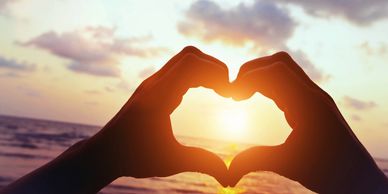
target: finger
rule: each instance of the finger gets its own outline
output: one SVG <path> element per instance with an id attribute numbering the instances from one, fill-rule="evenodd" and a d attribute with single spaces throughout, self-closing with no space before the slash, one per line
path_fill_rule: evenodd
<path id="1" fill-rule="evenodd" d="M 271 65 L 252 70 L 240 75 L 232 84 L 233 88 L 237 88 L 234 97 L 235 99 L 240 100 L 248 98 L 256 92 L 259 92 L 265 96 L 273 100 L 276 104 L 285 114 L 288 123 L 294 130 L 308 124 L 302 119 L 307 117 L 305 116 L 310 116 L 316 101 L 314 94 L 309 87 L 299 80 L 299 78 L 292 72 L 289 69 L 284 63 L 278 62 Z"/>
<path id="2" fill-rule="evenodd" d="M 212 61 L 217 64 L 219 64 L 221 68 L 225 68 L 227 71 L 227 66 L 222 62 L 214 57 L 213 57 L 202 52 L 197 48 L 193 46 L 187 46 L 184 48 L 177 54 L 173 57 L 159 70 L 142 82 L 142 84 L 135 90 L 134 94 L 136 94 L 148 86 L 153 82 L 157 82 L 158 78 L 159 79 L 176 65 L 176 63 L 182 59 L 186 54 L 194 54 L 203 58 L 207 60 Z"/>
<path id="3" fill-rule="evenodd" d="M 288 68 L 290 70 L 296 75 L 301 82 L 305 82 L 307 85 L 311 83 L 315 85 L 299 66 L 292 59 L 286 52 L 279 52 L 275 54 L 270 56 L 258 58 L 245 63 L 240 69 L 238 76 L 238 78 L 242 76 L 248 72 L 254 70 L 268 67 L 276 63 L 284 63 Z M 256 91 L 254 89 L 253 85 L 248 85 L 244 88 L 239 88 L 239 86 L 235 86 L 233 90 L 234 90 L 236 95 L 233 97 L 237 100 L 242 100 L 248 98 L 253 95 Z M 261 93 L 266 96 L 271 98 L 273 92 L 273 88 L 263 88 Z M 284 105 L 279 102 L 280 101 L 275 101 L 276 105 L 282 110 L 284 111 Z M 249 89 L 249 87 L 253 87 L 253 88 Z"/>
<path id="4" fill-rule="evenodd" d="M 202 52 L 200 50 L 193 46 L 186 46 L 186 47 L 182 49 L 179 53 L 174 56 L 159 70 L 142 82 L 142 84 L 135 90 L 134 94 L 138 94 L 137 93 L 148 85 L 151 83 L 149 82 L 154 82 L 161 77 L 172 68 L 173 68 L 176 63 L 182 59 L 185 55 L 190 53 L 198 55 L 202 55 L 202 54 Z M 218 60 L 214 58 L 208 58 L 215 61 L 216 62 L 223 63 Z M 205 56 L 204 57 L 209 55 L 207 55 L 203 54 Z"/>
<path id="5" fill-rule="evenodd" d="M 306 84 L 310 87 L 316 89 L 320 89 L 311 79 L 304 71 L 292 58 L 287 52 L 282 51 L 277 53 L 272 56 L 275 60 L 281 61 L 288 65 L 289 69 L 294 73 Z"/>
<path id="6" fill-rule="evenodd" d="M 281 62 L 278 62 L 262 67 L 251 70 L 239 75 L 236 80 L 232 84 L 234 89 L 238 91 L 234 98 L 238 100 L 249 98 L 254 92 L 259 92 L 268 97 L 272 99 L 276 102 L 282 104 L 289 102 L 289 103 L 293 104 L 302 102 L 310 91 L 308 87 L 300 81 L 296 75 L 290 71 L 286 64 Z"/>
<path id="7" fill-rule="evenodd" d="M 291 70 L 305 83 L 314 90 L 318 92 L 315 92 L 322 97 L 320 98 L 325 101 L 328 105 L 337 110 L 338 110 L 336 106 L 334 101 L 330 95 L 316 84 L 304 71 L 292 58 L 288 53 L 284 52 L 280 52 L 273 55 L 273 58 L 275 58 L 286 63 Z"/>
<path id="8" fill-rule="evenodd" d="M 167 72 L 175 65 L 177 61 L 181 60 L 184 55 L 190 53 L 195 53 L 199 54 L 201 52 L 196 47 L 192 46 L 185 46 L 180 52 L 174 56 L 159 70 L 154 74 L 150 77 L 159 77 L 161 76 Z"/>
<path id="9" fill-rule="evenodd" d="M 160 77 L 161 76 L 162 76 L 175 66 L 177 62 L 181 60 L 186 54 L 193 54 L 205 59 L 213 62 L 220 65 L 220 67 L 227 69 L 226 65 L 222 62 L 214 57 L 211 56 L 204 53 L 197 48 L 193 46 L 187 46 L 181 50 L 178 54 L 173 57 L 157 72 L 155 74 Z"/>
<path id="10" fill-rule="evenodd" d="M 228 185 L 227 179 L 228 171 L 226 165 L 222 159 L 213 153 L 200 148 L 182 146 L 182 149 L 178 155 L 176 167 L 179 172 L 198 172 L 202 173 L 207 174 L 215 178 L 219 183 L 225 187 Z"/>
<path id="11" fill-rule="evenodd" d="M 239 73 L 243 74 L 247 71 L 249 71 L 253 69 L 263 67 L 277 62 L 281 62 L 285 63 L 290 70 L 305 84 L 313 90 L 314 90 L 323 97 L 325 101 L 330 103 L 334 103 L 334 101 L 329 94 L 319 87 L 304 71 L 287 52 L 282 51 L 269 56 L 268 56 L 256 59 L 248 62 L 243 65 L 240 69 Z"/>
<path id="12" fill-rule="evenodd" d="M 249 61 L 243 64 L 240 68 L 238 75 L 241 75 L 246 73 L 249 71 L 260 68 L 267 66 L 268 66 L 274 63 L 279 62 L 280 61 L 276 59 L 272 56 L 264 56 L 266 57 L 257 58 Z"/>
<path id="13" fill-rule="evenodd" d="M 287 52 L 282 51 L 269 56 L 264 57 L 256 59 L 255 59 L 244 64 L 240 69 L 239 73 L 243 74 L 254 69 L 255 69 L 267 66 L 277 62 L 281 62 L 285 63 L 290 70 L 291 70 L 301 79 L 307 84 L 311 87 L 317 88 L 318 87 L 319 88 L 309 77 L 304 71 L 292 58 Z"/>
<path id="14" fill-rule="evenodd" d="M 287 163 L 286 158 L 282 157 L 282 146 L 257 146 L 259 147 L 254 147 L 244 151 L 238 154 L 232 161 L 229 167 L 229 178 L 228 182 L 230 186 L 234 187 L 243 177 L 245 175 L 251 172 L 262 171 L 271 171 L 276 173 L 281 174 L 283 169 L 285 168 Z"/>
<path id="15" fill-rule="evenodd" d="M 177 62 L 175 66 L 169 71 L 160 79 L 158 81 L 155 88 L 157 92 L 159 92 L 162 99 L 165 103 L 167 105 L 174 109 L 180 102 L 183 96 L 189 88 L 197 87 L 201 86 L 212 89 L 218 93 L 225 96 L 225 93 L 227 93 L 229 86 L 228 69 L 222 67 L 218 64 L 200 57 L 196 55 L 190 53 L 185 55 L 181 60 Z"/>
<path id="16" fill-rule="evenodd" d="M 245 83 L 243 87 L 239 87 L 244 83 L 244 81 L 240 81 L 242 76 L 243 77 L 250 71 L 268 67 L 277 62 L 274 58 L 273 56 L 265 56 L 267 57 L 263 57 L 252 60 L 245 63 L 241 66 L 237 76 L 236 80 L 232 82 L 232 87 L 231 87 L 234 92 L 232 97 L 236 100 L 242 100 L 250 98 L 255 92 L 257 92 L 254 85 L 252 84 L 246 84 Z M 269 97 L 272 92 L 271 88 L 266 89 L 262 88 L 264 89 L 260 92 L 265 96 Z"/>

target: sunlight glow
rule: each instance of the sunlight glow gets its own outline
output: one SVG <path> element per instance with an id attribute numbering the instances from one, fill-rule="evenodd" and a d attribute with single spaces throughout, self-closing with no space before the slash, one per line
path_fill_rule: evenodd
<path id="1" fill-rule="evenodd" d="M 219 125 L 220 125 L 222 129 L 224 129 L 227 136 L 236 137 L 240 138 L 241 137 L 245 134 L 247 125 L 247 114 L 245 110 L 240 106 L 236 106 L 234 107 L 230 107 L 221 111 L 219 115 Z"/>
<path id="2" fill-rule="evenodd" d="M 224 187 L 226 188 L 221 188 L 218 190 L 218 194 L 237 194 L 244 193 L 245 191 L 245 189 L 240 188 L 228 187 Z"/>

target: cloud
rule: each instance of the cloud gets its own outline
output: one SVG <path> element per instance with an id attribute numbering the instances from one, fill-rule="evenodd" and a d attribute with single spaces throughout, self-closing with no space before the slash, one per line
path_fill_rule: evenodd
<path id="1" fill-rule="evenodd" d="M 234 7 L 228 9 L 224 9 L 214 2 L 207 0 L 200 0 L 193 3 L 186 12 L 186 16 L 184 20 L 179 23 L 177 27 L 179 32 L 184 35 L 190 37 L 195 37 L 205 42 L 209 42 L 218 41 L 235 46 L 253 45 L 253 50 L 263 54 L 269 51 L 275 51 L 284 50 L 290 53 L 293 58 L 297 61 L 312 79 L 319 82 L 326 81 L 328 76 L 321 72 L 308 58 L 301 50 L 291 50 L 286 45 L 287 41 L 292 36 L 297 24 L 290 15 L 287 9 L 281 7 L 273 1 L 258 0 L 251 4 L 247 4 L 241 3 Z"/>
<path id="2" fill-rule="evenodd" d="M 355 121 L 361 121 L 362 119 L 359 115 L 355 114 L 353 114 L 352 116 L 351 114 L 351 119 Z"/>
<path id="3" fill-rule="evenodd" d="M 260 48 L 264 47 L 269 48 L 282 48 L 286 40 L 291 37 L 295 28 L 296 24 L 290 16 L 287 10 L 281 8 L 272 2 L 262 1 L 256 1 L 251 5 L 247 5 L 242 3 L 237 6 L 230 9 L 223 9 L 217 4 L 208 0 L 200 0 L 193 3 L 187 11 L 186 14 L 186 19 L 178 24 L 178 28 L 179 32 L 187 36 L 196 36 L 207 42 L 219 40 L 234 45 L 243 45 L 248 42 L 254 42 L 256 46 Z"/>
<path id="4" fill-rule="evenodd" d="M 316 81 L 320 81 L 321 82 L 326 81 L 330 79 L 330 76 L 322 73 L 309 59 L 305 54 L 305 53 L 300 50 L 296 50 L 298 51 L 290 51 L 290 54 L 295 61 L 302 66 L 304 71 L 309 75 L 309 77 Z"/>
<path id="5" fill-rule="evenodd" d="M 103 89 L 105 89 L 105 91 L 110 92 L 114 92 L 115 90 L 115 89 L 109 86 L 107 86 Z"/>
<path id="6" fill-rule="evenodd" d="M 363 25 L 367 25 L 379 20 L 383 19 L 388 17 L 388 1 L 384 0 L 327 0 L 323 1 L 315 0 L 316 1 L 308 0 L 279 0 L 278 2 L 282 1 L 286 3 L 297 5 L 301 7 L 308 13 L 315 16 L 322 17 L 326 17 L 339 16 L 344 18 L 356 24 Z"/>
<path id="7" fill-rule="evenodd" d="M 154 73 L 155 73 L 155 68 L 153 67 L 150 67 L 146 68 L 139 72 L 139 78 L 140 78 L 144 79 L 149 77 L 150 76 Z"/>
<path id="8" fill-rule="evenodd" d="M 118 77 L 121 75 L 121 71 L 117 65 L 118 61 L 114 61 L 108 62 L 109 61 L 89 62 L 78 62 L 76 61 L 68 65 L 68 69 L 77 72 L 98 76 Z"/>
<path id="9" fill-rule="evenodd" d="M 120 91 L 124 91 L 126 92 L 130 91 L 131 87 L 131 86 L 126 80 L 122 79 L 118 84 L 117 82 L 116 88 L 122 90 Z"/>
<path id="10" fill-rule="evenodd" d="M 129 83 L 124 80 L 120 80 L 119 82 L 114 85 L 105 86 L 102 90 L 108 93 L 113 93 L 118 91 L 119 90 L 125 91 L 127 92 L 130 88 L 130 87 Z"/>
<path id="11" fill-rule="evenodd" d="M 387 54 L 388 49 L 386 44 L 382 43 L 381 43 L 378 45 L 369 43 L 369 42 L 366 41 L 359 45 L 359 48 L 369 56 L 372 55 L 377 55 L 379 56 Z"/>
<path id="12" fill-rule="evenodd" d="M 13 1 L 14 0 L 0 0 L 0 9 L 5 8 L 9 3 Z"/>
<path id="13" fill-rule="evenodd" d="M 17 1 L 18 0 L 0 0 L 0 15 L 7 15 L 7 9 L 10 4 Z"/>
<path id="14" fill-rule="evenodd" d="M 84 91 L 87 95 L 88 94 L 96 95 L 101 94 L 101 91 L 97 90 L 86 90 Z"/>
<path id="15" fill-rule="evenodd" d="M 100 103 L 95 101 L 85 101 L 84 104 L 90 106 L 96 106 L 100 105 Z"/>
<path id="16" fill-rule="evenodd" d="M 0 77 L 16 78 L 19 78 L 24 77 L 18 73 L 17 73 L 13 71 L 9 71 L 11 72 L 7 72 L 0 74 Z"/>
<path id="17" fill-rule="evenodd" d="M 17 89 L 23 93 L 25 95 L 31 97 L 43 97 L 43 95 L 42 91 L 41 91 L 37 89 L 33 88 L 23 85 L 19 85 L 18 87 L 17 85 Z"/>
<path id="18" fill-rule="evenodd" d="M 376 103 L 372 101 L 368 101 L 368 102 L 356 99 L 348 96 L 344 96 L 343 99 L 343 103 L 345 107 L 356 110 L 368 110 L 373 108 L 377 106 L 377 104 Z"/>
<path id="19" fill-rule="evenodd" d="M 83 29 L 70 32 L 59 33 L 52 31 L 44 33 L 28 41 L 20 44 L 26 46 L 34 46 L 48 51 L 53 54 L 62 58 L 70 60 L 68 65 L 68 69 L 76 72 L 99 76 L 104 76 L 119 77 L 121 73 L 119 66 L 120 60 L 124 57 L 151 57 L 159 54 L 165 50 L 162 48 L 155 48 L 153 47 L 147 48 L 143 46 L 151 37 L 120 38 L 115 35 L 116 29 L 100 26 L 96 27 L 87 27 Z"/>
<path id="20" fill-rule="evenodd" d="M 10 59 L 0 56 L 0 69 L 6 69 L 10 70 L 19 71 L 27 72 L 32 71 L 36 69 L 36 65 L 27 63 L 27 62 L 22 61 L 24 62 L 17 61 L 13 59 Z"/>

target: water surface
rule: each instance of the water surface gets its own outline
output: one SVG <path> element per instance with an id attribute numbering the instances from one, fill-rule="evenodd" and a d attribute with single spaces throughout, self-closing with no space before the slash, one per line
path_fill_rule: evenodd
<path id="1" fill-rule="evenodd" d="M 11 182 L 51 160 L 79 140 L 87 138 L 96 133 L 102 127 L 33 119 L 4 116 L 0 116 L 0 189 Z M 218 193 L 232 194 L 234 193 L 287 194 L 295 193 L 300 194 L 313 193 L 302 186 L 298 183 L 285 178 L 270 172 L 252 173 L 248 175 L 238 184 L 236 188 L 228 189 L 222 188 L 212 177 L 198 173 L 191 173 L 187 172 L 169 177 L 161 178 L 156 177 L 143 179 L 127 178 L 122 178 L 118 179 L 102 190 L 100 193 L 114 193 L 120 194 L 135 193 L 139 194 L 150 193 Z M 216 153 L 220 156 L 227 162 L 231 160 L 235 154 L 251 145 L 235 144 L 226 142 L 211 140 L 188 137 L 176 137 L 180 142 L 190 145 L 205 148 Z M 377 163 L 384 171 L 388 176 L 388 160 L 376 159 Z"/>

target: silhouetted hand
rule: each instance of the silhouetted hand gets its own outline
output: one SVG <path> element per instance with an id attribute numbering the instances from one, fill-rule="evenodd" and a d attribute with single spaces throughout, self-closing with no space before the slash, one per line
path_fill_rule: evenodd
<path id="1" fill-rule="evenodd" d="M 232 84 L 235 89 L 234 98 L 238 100 L 246 99 L 258 92 L 272 99 L 284 113 L 287 121 L 293 130 L 285 142 L 277 146 L 262 146 L 251 148 L 237 155 L 232 162 L 229 169 L 231 178 L 230 185 L 235 185 L 245 174 L 255 171 L 272 171 L 299 182 L 311 190 L 321 193 L 384 193 L 388 191 L 386 176 L 378 168 L 371 157 L 355 136 L 341 114 L 332 98 L 309 79 L 309 78 L 287 53 L 281 52 L 274 55 L 253 60 L 244 64 L 241 68 L 237 78 Z"/>
<path id="2" fill-rule="evenodd" d="M 108 150 L 113 151 L 109 159 L 116 162 L 113 166 L 119 167 L 114 171 L 118 172 L 117 176 L 145 177 L 162 176 L 168 176 L 187 171 L 200 172 L 208 174 L 214 177 L 222 183 L 227 175 L 227 168 L 223 161 L 216 155 L 203 149 L 184 146 L 177 142 L 172 131 L 170 119 L 170 115 L 180 103 L 183 96 L 189 88 L 202 86 L 208 88 L 214 89 L 219 95 L 226 95 L 227 88 L 229 87 L 228 70 L 225 64 L 203 53 L 194 47 L 187 47 L 171 59 L 163 68 L 147 79 L 140 85 L 128 101 L 119 112 L 104 128 L 101 132 L 94 137 L 95 141 L 101 142 L 101 146 L 107 147 Z"/>
<path id="3" fill-rule="evenodd" d="M 184 146 L 176 141 L 171 126 L 170 115 L 180 103 L 183 96 L 189 88 L 203 86 L 214 90 L 221 95 L 227 95 L 227 89 L 230 85 L 228 77 L 228 70 L 226 65 L 216 59 L 205 54 L 193 47 L 187 47 L 169 61 L 164 67 L 142 83 L 123 107 L 106 126 L 93 137 L 75 144 L 55 159 L 47 164 L 14 182 L 0 192 L 6 194 L 44 194 L 95 193 L 119 177 L 126 176 L 139 178 L 168 176 L 187 171 L 205 173 L 215 177 L 222 185 L 227 186 L 227 168 L 224 162 L 216 155 L 203 149 Z"/>

